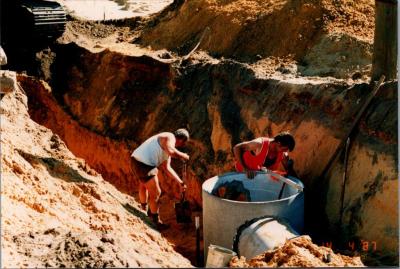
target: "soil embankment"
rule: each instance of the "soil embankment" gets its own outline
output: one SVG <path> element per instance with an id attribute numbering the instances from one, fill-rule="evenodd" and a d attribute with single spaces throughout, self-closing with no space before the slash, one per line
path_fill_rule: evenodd
<path id="1" fill-rule="evenodd" d="M 183 126 L 189 128 L 193 138 L 186 150 L 191 155 L 188 198 L 197 206 L 201 205 L 200 188 L 202 182 L 213 175 L 232 170 L 233 166 L 232 146 L 240 141 L 263 135 L 272 136 L 283 130 L 290 130 L 296 138 L 297 143 L 296 150 L 291 154 L 295 161 L 295 167 L 309 190 L 309 195 L 317 198 L 310 203 L 308 212 L 319 209 L 318 217 L 311 215 L 307 216 L 311 233 L 319 234 L 321 240 L 337 240 L 329 235 L 337 232 L 340 212 L 338 201 L 341 191 L 341 178 L 343 167 L 339 158 L 324 181 L 318 178 L 372 89 L 365 83 L 355 83 L 329 78 L 296 78 L 283 74 L 270 77 L 260 73 L 260 67 L 229 60 L 213 59 L 201 53 L 193 57 L 190 63 L 178 66 L 166 62 L 153 55 L 128 55 L 111 49 L 96 52 L 71 44 L 55 49 L 58 56 L 53 65 L 53 94 L 79 124 L 99 135 L 133 146 L 156 132 L 175 129 Z M 360 240 L 379 243 L 380 248 L 373 251 L 395 251 L 397 203 L 387 201 L 388 196 L 397 199 L 393 186 L 397 183 L 397 152 L 396 82 L 385 84 L 363 117 L 352 140 L 348 169 L 349 179 L 344 202 L 341 244 Z M 129 166 L 129 150 L 121 150 L 119 158 L 105 160 L 91 150 L 81 149 L 78 156 L 87 159 L 94 168 L 109 173 L 121 173 L 121 169 Z M 52 129 L 60 128 L 62 121 L 52 128 L 52 114 L 39 115 L 34 118 Z M 132 191 L 127 175 L 124 179 L 109 178 L 124 191 Z M 176 196 L 174 183 L 164 179 L 161 186 L 172 197 Z M 388 217 L 380 221 L 380 225 L 370 221 L 373 216 L 384 210 Z M 325 215 L 324 226 L 314 227 L 315 219 Z M 76 139 L 64 136 L 66 143 L 78 145 Z M 382 231 L 392 232 L 377 232 L 377 226 Z M 178 162 L 174 166 L 180 171 Z"/>
<path id="2" fill-rule="evenodd" d="M 125 140 L 116 140 L 100 134 L 81 125 L 61 108 L 52 94 L 51 89 L 46 83 L 30 77 L 20 76 L 19 81 L 26 91 L 29 97 L 29 112 L 32 119 L 49 128 L 61 136 L 63 141 L 66 141 L 66 146 L 75 154 L 86 161 L 89 165 L 103 176 L 107 181 L 112 183 L 117 189 L 138 199 L 137 194 L 137 182 L 133 175 L 130 164 L 130 154 L 135 145 Z M 178 200 L 180 196 L 172 190 L 177 189 L 168 179 L 161 176 L 161 186 L 164 190 L 164 194 L 161 198 L 160 216 L 163 221 L 171 226 L 171 228 L 161 232 L 167 240 L 173 244 L 173 248 L 194 263 L 196 260 L 194 248 L 195 244 L 195 227 L 191 225 L 176 224 L 173 202 Z M 197 182 L 193 181 L 188 183 L 189 190 L 197 190 L 199 186 L 191 186 Z M 193 216 L 201 214 L 194 209 Z"/>
<path id="3" fill-rule="evenodd" d="M 351 0 L 339 2 L 332 1 L 294 0 L 234 0 L 221 1 L 209 0 L 199 1 L 174 1 L 178 7 L 155 18 L 150 26 L 145 28 L 138 42 L 146 46 L 150 46 L 154 49 L 167 49 L 184 53 L 188 52 L 195 44 L 207 26 L 211 30 L 199 48 L 207 51 L 214 56 L 254 62 L 267 57 L 289 58 L 294 61 L 298 70 L 303 75 L 310 76 L 332 76 L 340 78 L 347 78 L 357 73 L 367 75 L 370 69 L 374 26 L 374 1 L 370 0 L 356 1 Z"/>
<path id="4" fill-rule="evenodd" d="M 191 267 L 190 262 L 173 250 L 173 246 L 155 230 L 150 226 L 144 212 L 139 209 L 138 204 L 133 198 L 123 194 L 106 181 L 83 160 L 75 157 L 58 135 L 31 120 L 28 111 L 28 104 L 33 98 L 28 98 L 23 91 L 18 89 L 15 93 L 6 94 L 1 100 L 1 137 L 2 205 L 1 232 L 2 266 L 11 268 L 60 267 Z M 47 113 L 54 113 L 49 109 Z"/>
<path id="5" fill-rule="evenodd" d="M 189 129 L 192 138 L 185 151 L 189 153 L 188 197 L 194 209 L 201 209 L 201 182 L 215 175 L 233 170 L 232 148 L 236 143 L 259 136 L 273 136 L 288 129 L 296 139 L 296 148 L 291 154 L 295 162 L 295 168 L 306 187 L 306 231 L 317 243 L 361 253 L 362 259 L 378 265 L 394 265 L 398 263 L 398 185 L 397 154 L 398 139 L 397 126 L 397 81 L 386 82 L 371 103 L 352 136 L 347 167 L 343 165 L 343 156 L 338 157 L 327 175 L 320 175 L 373 88 L 368 84 L 373 34 L 373 1 L 349 1 L 333 4 L 328 1 L 225 1 L 176 1 L 160 14 L 142 22 L 134 20 L 122 26 L 74 21 L 68 23 L 66 32 L 57 45 L 43 54 L 38 54 L 42 75 L 50 84 L 51 90 L 36 79 L 20 76 L 19 81 L 29 96 L 29 113 L 35 121 L 53 130 L 76 156 L 82 158 L 120 191 L 131 195 L 138 190 L 130 169 L 130 153 L 136 146 L 155 133 L 185 127 Z M 161 217 L 174 226 L 164 234 L 177 250 L 194 261 L 194 228 L 181 227 L 175 223 L 172 202 L 177 196 L 175 183 L 161 175 L 161 186 L 165 194 L 162 198 Z M 178 56 L 191 50 L 207 26 L 211 31 L 200 45 L 200 50 L 184 61 Z M 342 177 L 345 168 L 348 174 L 343 204 L 341 209 Z M 173 165 L 180 174 L 181 164 L 174 161 Z M 370 256 L 378 259 L 380 263 L 369 260 Z"/>

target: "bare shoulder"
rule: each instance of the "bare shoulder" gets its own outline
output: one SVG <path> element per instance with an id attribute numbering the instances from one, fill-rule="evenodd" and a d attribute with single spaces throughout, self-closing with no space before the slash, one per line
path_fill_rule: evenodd
<path id="1" fill-rule="evenodd" d="M 248 146 L 249 150 L 253 150 L 257 151 L 261 149 L 264 141 L 262 137 L 259 137 L 254 139 L 250 141 L 249 140 L 249 144 Z"/>
<path id="2" fill-rule="evenodd" d="M 158 135 L 160 138 L 175 139 L 175 137 L 173 133 L 169 132 L 161 132 L 163 133 L 159 133 Z"/>
<path id="3" fill-rule="evenodd" d="M 257 147 L 262 146 L 263 142 L 263 138 L 261 137 L 257 137 L 259 138 L 256 138 L 252 140 L 246 142 L 246 144 L 247 144 L 252 147 Z"/>
<path id="4" fill-rule="evenodd" d="M 157 135 L 160 142 L 162 144 L 169 142 L 172 142 L 174 145 L 175 139 L 176 141 L 174 134 L 169 132 L 162 132 Z"/>
<path id="5" fill-rule="evenodd" d="M 246 150 L 257 150 L 262 147 L 263 141 L 264 140 L 260 137 L 252 140 L 243 142 L 236 145 Z"/>
<path id="6" fill-rule="evenodd" d="M 261 145 L 260 146 L 263 144 L 264 140 L 264 138 L 263 137 L 260 137 L 256 138 L 250 141 L 253 143 L 257 145 Z"/>

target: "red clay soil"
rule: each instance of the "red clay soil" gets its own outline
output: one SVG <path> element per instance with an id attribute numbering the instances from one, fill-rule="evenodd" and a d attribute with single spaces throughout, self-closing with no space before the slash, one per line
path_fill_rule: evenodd
<path id="1" fill-rule="evenodd" d="M 76 121 L 61 108 L 55 99 L 51 94 L 51 88 L 44 82 L 30 77 L 20 76 L 17 78 L 29 96 L 29 112 L 32 119 L 50 129 L 61 137 L 71 151 L 77 156 L 84 159 L 88 165 L 88 170 L 91 167 L 98 172 L 109 182 L 122 192 L 134 196 L 138 201 L 137 190 L 138 183 L 133 176 L 130 164 L 130 158 L 131 150 L 135 146 L 129 144 L 125 141 L 119 141 L 105 137 L 79 125 Z M 194 225 L 194 214 L 201 215 L 200 212 L 193 214 L 193 223 L 186 225 L 177 224 L 175 219 L 174 202 L 179 200 L 180 196 L 175 190 L 178 190 L 177 183 L 166 177 L 160 173 L 160 182 L 163 193 L 161 200 L 160 216 L 163 221 L 170 225 L 170 229 L 162 231 L 162 235 L 173 245 L 175 250 L 181 253 L 193 263 L 196 261 L 195 252 L 196 233 Z M 198 182 L 189 173 L 187 182 L 188 190 L 191 191 L 199 189 Z M 198 197 L 201 193 L 188 193 L 189 197 Z"/>
<path id="2" fill-rule="evenodd" d="M 282 246 L 266 252 L 253 258 L 248 261 L 243 257 L 239 258 L 236 255 L 230 262 L 229 267 L 241 268 L 258 267 L 256 268 L 265 267 L 364 267 L 364 266 L 359 257 L 352 257 L 336 254 L 329 248 L 320 246 L 313 244 L 310 237 L 306 236 L 301 236 L 296 238 L 289 240 Z"/>
<path id="3" fill-rule="evenodd" d="M 174 250 L 172 245 L 158 232 L 153 229 L 136 201 L 131 197 L 120 192 L 99 174 L 92 170 L 85 161 L 73 155 L 57 134 L 33 121 L 28 113 L 28 103 L 33 102 L 18 88 L 14 93 L 6 94 L 1 100 L 1 208 L 1 263 L 3 268 L 39 268 L 50 267 L 57 268 L 64 267 L 68 268 L 151 267 L 190 267 L 190 261 Z M 65 121 L 65 131 L 74 126 L 69 121 Z M 83 135 L 91 135 L 88 133 L 76 132 L 77 140 Z M 48 113 L 56 112 L 49 109 Z"/>

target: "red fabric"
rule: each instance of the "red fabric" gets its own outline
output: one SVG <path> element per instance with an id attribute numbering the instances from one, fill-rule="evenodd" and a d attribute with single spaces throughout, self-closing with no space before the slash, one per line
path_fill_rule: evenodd
<path id="1" fill-rule="evenodd" d="M 280 174 L 280 172 L 278 170 L 279 166 L 282 161 L 284 157 L 284 156 L 283 152 L 279 152 L 277 156 L 276 160 L 274 164 L 266 168 L 268 168 L 268 169 Z M 285 174 L 286 174 L 286 172 L 282 172 Z"/>
<path id="2" fill-rule="evenodd" d="M 263 142 L 262 147 L 262 148 L 259 154 L 255 155 L 254 155 L 249 151 L 245 151 L 242 158 L 245 164 L 248 169 L 253 170 L 261 170 L 261 167 L 262 168 L 267 155 L 268 155 L 269 145 L 270 142 L 268 138 L 264 137 L 262 137 Z M 280 152 L 277 157 L 275 163 L 267 168 L 271 170 L 277 170 L 279 165 L 281 162 L 283 158 L 283 154 L 284 153 Z M 239 160 L 237 160 L 235 164 L 235 167 L 238 172 L 243 172 L 244 169 Z"/>

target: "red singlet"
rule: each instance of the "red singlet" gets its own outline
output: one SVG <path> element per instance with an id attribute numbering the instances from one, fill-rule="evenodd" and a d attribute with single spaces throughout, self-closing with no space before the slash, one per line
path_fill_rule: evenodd
<path id="1" fill-rule="evenodd" d="M 262 137 L 262 148 L 259 154 L 255 155 L 253 155 L 251 151 L 245 151 L 243 154 L 242 158 L 246 166 L 249 170 L 261 170 L 262 167 L 268 154 L 270 141 L 267 137 Z M 274 163 L 268 167 L 267 168 L 271 170 L 277 170 L 279 165 L 281 162 L 283 158 L 283 153 L 279 152 Z M 237 160 L 235 164 L 236 170 L 239 172 L 243 172 L 244 169 L 239 160 Z"/>

